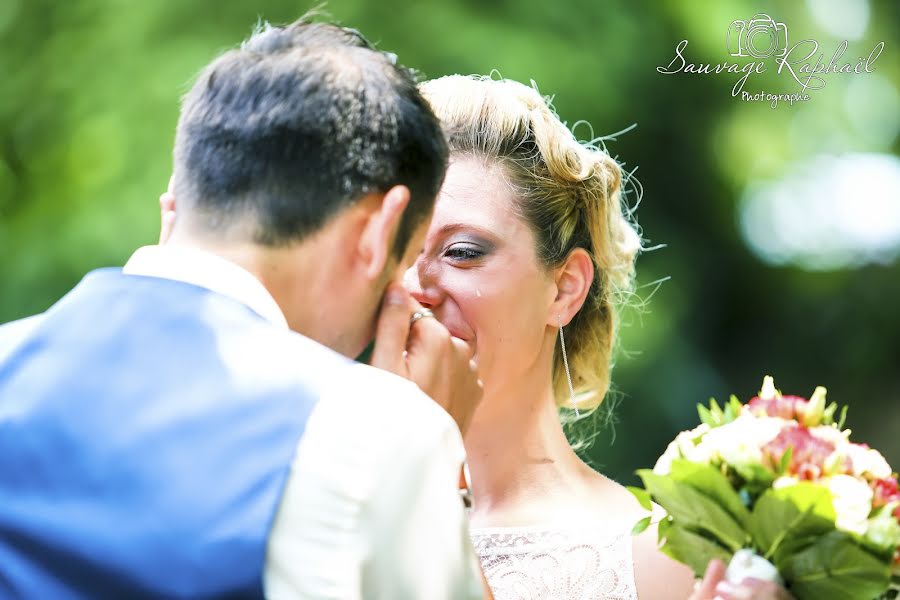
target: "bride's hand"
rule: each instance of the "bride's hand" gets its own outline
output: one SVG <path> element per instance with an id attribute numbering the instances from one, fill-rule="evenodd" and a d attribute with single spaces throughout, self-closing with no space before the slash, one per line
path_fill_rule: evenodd
<path id="1" fill-rule="evenodd" d="M 783 588 L 775 583 L 746 577 L 740 584 L 732 584 L 724 579 L 726 568 L 725 564 L 719 560 L 712 560 L 709 565 L 702 581 L 688 600 L 793 600 L 792 596 Z"/>
<path id="2" fill-rule="evenodd" d="M 168 240 L 171 235 L 174 226 L 176 213 L 175 212 L 175 198 L 173 190 L 173 178 L 170 178 L 167 191 L 162 194 L 159 199 L 161 215 L 161 227 L 160 232 L 159 245 L 164 245 Z"/>

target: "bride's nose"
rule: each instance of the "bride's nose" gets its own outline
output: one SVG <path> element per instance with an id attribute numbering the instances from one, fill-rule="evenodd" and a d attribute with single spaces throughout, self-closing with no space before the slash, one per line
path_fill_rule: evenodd
<path id="1" fill-rule="evenodd" d="M 442 295 L 439 289 L 429 281 L 427 276 L 421 272 L 418 263 L 412 266 L 405 272 L 403 281 L 404 285 L 415 300 L 425 308 L 433 309 L 441 303 Z"/>

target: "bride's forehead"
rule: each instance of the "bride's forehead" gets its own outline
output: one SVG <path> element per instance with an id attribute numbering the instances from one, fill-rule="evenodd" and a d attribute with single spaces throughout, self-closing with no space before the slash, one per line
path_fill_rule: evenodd
<path id="1" fill-rule="evenodd" d="M 509 198 L 493 194 L 490 190 L 478 189 L 469 192 L 445 196 L 437 203 L 429 231 L 429 237 L 439 236 L 457 232 L 469 232 L 491 234 L 499 236 L 512 235 L 519 227 L 519 219 L 516 215 Z"/>
<path id="2" fill-rule="evenodd" d="M 443 209 L 436 210 L 428 231 L 426 242 L 430 245 L 443 243 L 449 240 L 464 237 L 495 244 L 501 241 L 504 246 L 531 247 L 534 242 L 530 228 L 512 209 L 507 200 L 500 198 L 493 198 L 483 195 L 475 201 L 454 201 L 446 203 Z"/>
<path id="3" fill-rule="evenodd" d="M 437 199 L 435 210 L 435 220 L 452 219 L 458 221 L 464 220 L 469 216 L 480 219 L 489 218 L 494 220 L 516 216 L 513 209 L 514 195 L 507 181 L 496 170 L 483 168 L 478 162 L 470 161 L 463 164 L 452 163 Z"/>

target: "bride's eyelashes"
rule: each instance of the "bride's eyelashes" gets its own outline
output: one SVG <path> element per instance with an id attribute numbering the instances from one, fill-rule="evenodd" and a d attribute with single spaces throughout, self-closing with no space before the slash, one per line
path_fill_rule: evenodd
<path id="1" fill-rule="evenodd" d="M 487 249 L 469 243 L 465 244 L 455 244 L 447 247 L 442 255 L 454 262 L 461 263 L 473 262 L 483 258 L 487 255 L 488 251 Z"/>
<path id="2" fill-rule="evenodd" d="M 480 250 L 470 247 L 451 247 L 444 254 L 445 257 L 455 260 L 462 261 L 469 261 L 474 260 L 483 256 L 483 254 Z"/>

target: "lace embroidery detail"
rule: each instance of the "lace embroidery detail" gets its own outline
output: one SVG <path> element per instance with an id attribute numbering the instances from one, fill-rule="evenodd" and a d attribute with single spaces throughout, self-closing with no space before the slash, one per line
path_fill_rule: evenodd
<path id="1" fill-rule="evenodd" d="M 530 528 L 500 528 L 494 529 L 473 530 L 471 537 L 495 600 L 637 600 L 633 569 L 631 536 L 627 533 L 609 536 L 595 531 L 572 531 Z"/>

